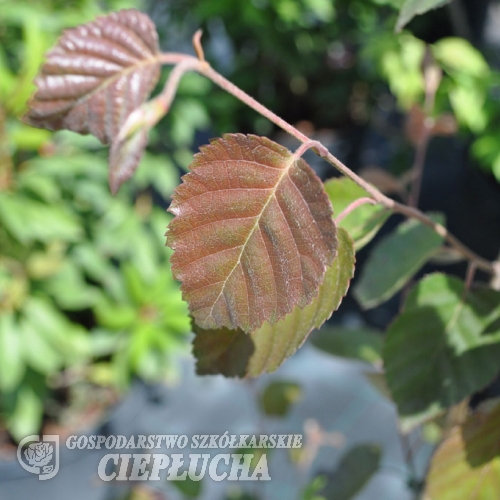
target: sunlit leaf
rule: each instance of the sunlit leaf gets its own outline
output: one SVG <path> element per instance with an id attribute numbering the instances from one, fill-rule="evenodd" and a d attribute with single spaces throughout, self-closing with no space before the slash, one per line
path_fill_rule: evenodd
<path id="1" fill-rule="evenodd" d="M 48 53 L 47 58 L 35 82 L 38 89 L 29 103 L 29 111 L 24 119 L 31 125 L 52 130 L 68 129 L 82 134 L 91 133 L 104 143 L 110 142 L 117 134 L 130 113 L 144 102 L 158 81 L 160 72 L 158 40 L 156 29 L 149 17 L 133 9 L 117 12 L 98 18 L 94 21 L 65 31 L 55 47 Z"/>
<path id="2" fill-rule="evenodd" d="M 433 457 L 427 481 L 426 500 L 497 500 L 500 489 L 500 405 L 490 412 L 486 414 L 479 411 L 469 417 L 465 423 L 452 429 Z"/>
<path id="3" fill-rule="evenodd" d="M 382 239 L 373 250 L 363 268 L 360 279 L 354 289 L 354 293 L 361 306 L 366 309 L 372 308 L 389 299 L 403 287 L 408 281 L 427 261 L 442 244 L 442 237 L 432 230 L 415 219 L 411 219 L 399 225 L 394 232 Z M 433 219 L 442 222 L 444 217 L 438 215 L 432 215 Z"/>
<path id="4" fill-rule="evenodd" d="M 309 305 L 302 309 L 297 307 L 287 316 L 273 325 L 266 323 L 248 336 L 240 329 L 236 331 L 227 329 L 207 330 L 194 326 L 195 336 L 193 351 L 197 360 L 197 373 L 201 375 L 221 373 L 227 376 L 246 376 L 255 377 L 275 370 L 301 346 L 311 331 L 321 326 L 339 306 L 346 293 L 354 271 L 354 251 L 352 241 L 345 230 L 340 229 L 338 233 L 339 240 L 337 257 L 326 273 L 318 295 Z"/>
<path id="5" fill-rule="evenodd" d="M 316 296 L 326 270 L 335 257 L 337 244 L 336 230 L 332 217 L 332 209 L 321 182 L 307 164 L 283 147 L 265 138 L 235 134 L 229 134 L 201 149 L 190 166 L 192 172 L 184 176 L 182 185 L 178 187 L 169 210 L 176 216 L 169 226 L 167 244 L 173 249 L 172 268 L 175 278 L 182 282 L 183 297 L 189 304 L 191 313 L 196 323 L 204 329 L 226 327 L 231 329 L 240 328 L 247 332 L 253 331 L 266 321 L 273 324 L 290 312 L 295 306 L 304 307 Z"/>
<path id="6" fill-rule="evenodd" d="M 433 54 L 437 61 L 444 65 L 446 70 L 455 72 L 462 73 L 480 78 L 487 76 L 489 69 L 488 64 L 479 50 L 476 49 L 471 43 L 464 39 L 457 37 L 448 37 L 438 41 L 432 45 L 432 50 Z"/>
<path id="7" fill-rule="evenodd" d="M 78 220 L 75 215 L 59 205 L 49 205 L 21 195 L 13 195 L 5 193 L 0 193 L 0 219 L 2 224 L 15 237 L 21 242 L 25 244 L 34 240 L 49 242 L 58 239 L 65 241 L 76 241 L 81 237 L 82 229 Z"/>
<path id="8" fill-rule="evenodd" d="M 409 294 L 402 313 L 389 328 L 384 345 L 383 356 L 388 384 L 401 416 L 417 419 L 433 416 L 487 385 L 500 370 L 500 326 L 497 321 L 500 314 L 500 293 L 490 289 L 480 289 L 464 293 L 464 283 L 456 278 L 440 274 L 432 274 L 419 282 Z"/>

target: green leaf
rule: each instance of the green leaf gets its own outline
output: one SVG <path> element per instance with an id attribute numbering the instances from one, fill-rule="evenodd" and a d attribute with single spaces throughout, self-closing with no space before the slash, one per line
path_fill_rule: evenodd
<path id="1" fill-rule="evenodd" d="M 500 469 L 500 405 L 497 405 L 488 415 L 480 411 L 470 416 L 463 425 L 453 428 L 436 452 L 432 460 L 427 482 L 426 499 L 433 500 L 498 500 Z"/>
<path id="2" fill-rule="evenodd" d="M 353 500 L 361 492 L 372 477 L 379 470 L 382 454 L 381 446 L 364 444 L 353 447 L 342 457 L 341 461 L 334 473 L 321 475 L 327 479 L 327 484 L 319 493 L 319 495 L 329 499 L 342 500 Z"/>
<path id="3" fill-rule="evenodd" d="M 416 220 L 410 219 L 401 224 L 389 235 L 385 237 L 376 245 L 365 264 L 358 282 L 354 289 L 354 293 L 361 306 L 365 309 L 373 308 L 389 299 L 402 288 L 436 251 L 442 243 L 443 239 L 430 228 Z M 430 216 L 437 222 L 443 222 L 443 216 L 435 214 Z"/>
<path id="4" fill-rule="evenodd" d="M 424 79 L 421 67 L 425 52 L 425 46 L 424 42 L 408 33 L 403 33 L 399 36 L 389 35 L 377 37 L 365 52 L 367 61 L 379 60 L 380 71 L 387 79 L 391 92 L 396 96 L 399 106 L 406 111 L 410 111 L 411 107 L 419 102 L 425 91 Z"/>
<path id="5" fill-rule="evenodd" d="M 175 480 L 169 481 L 169 485 L 170 484 L 177 488 L 182 494 L 186 498 L 198 498 L 201 493 L 202 489 L 202 484 L 203 484 L 202 480 L 196 481 L 187 476 L 185 480 Z"/>
<path id="6" fill-rule="evenodd" d="M 458 121 L 466 125 L 472 131 L 476 133 L 482 132 L 486 126 L 488 121 L 487 115 L 484 109 L 484 104 L 487 96 L 485 90 L 479 86 L 468 82 L 467 84 L 457 85 L 450 89 L 449 94 L 450 102 L 453 108 L 454 113 Z"/>
<path id="7" fill-rule="evenodd" d="M 302 396 L 302 391 L 300 385 L 296 383 L 285 381 L 275 381 L 268 384 L 261 395 L 260 399 L 260 403 L 263 411 L 266 415 L 271 416 L 283 417 L 288 413 L 290 409 Z"/>
<path id="8" fill-rule="evenodd" d="M 451 71 L 459 73 L 464 73 L 479 78 L 483 78 L 488 75 L 490 69 L 486 61 L 480 52 L 476 49 L 466 39 L 455 37 L 448 37 L 440 40 L 432 45 L 432 50 L 433 54 L 437 61 L 442 64 L 447 71 Z"/>
<path id="9" fill-rule="evenodd" d="M 436 415 L 487 385 L 500 370 L 500 327 L 498 320 L 500 313 L 500 293 L 489 289 L 481 289 L 464 294 L 464 283 L 457 278 L 440 274 L 432 274 L 419 282 L 409 294 L 402 313 L 389 328 L 384 345 L 383 356 L 388 385 L 402 417 L 408 417 L 407 426 Z"/>
<path id="10" fill-rule="evenodd" d="M 112 330 L 126 330 L 132 328 L 137 320 L 138 312 L 135 306 L 128 304 L 113 304 L 107 297 L 103 297 L 94 307 L 94 311 L 98 324 Z"/>
<path id="11" fill-rule="evenodd" d="M 354 247 L 357 251 L 367 244 L 376 234 L 386 220 L 390 216 L 390 212 L 379 205 L 373 205 L 365 204 L 355 210 L 343 219 L 338 225 L 346 230 L 354 241 Z M 332 204 L 335 216 L 337 216 L 352 203 L 358 199 L 367 196 L 366 192 L 350 179 L 346 177 L 329 179 L 324 185 L 325 189 Z"/>
<path id="12" fill-rule="evenodd" d="M 57 274 L 46 280 L 44 285 L 47 292 L 53 296 L 61 308 L 65 310 L 79 310 L 93 305 L 97 300 L 99 295 L 97 289 L 87 284 L 83 278 L 79 270 L 72 260 L 65 260 Z"/>
<path id="13" fill-rule="evenodd" d="M 353 275 L 355 258 L 352 240 L 344 229 L 338 229 L 338 254 L 331 267 L 327 269 L 324 280 L 320 287 L 318 296 L 313 299 L 312 303 L 302 309 L 298 306 L 288 315 L 273 325 L 266 322 L 261 328 L 248 335 L 241 330 L 204 330 L 195 326 L 194 331 L 196 335 L 193 344 L 193 352 L 197 360 L 197 373 L 201 375 L 220 373 L 229 376 L 248 376 L 255 377 L 263 373 L 274 371 L 301 346 L 311 331 L 321 326 L 339 306 L 346 293 Z M 231 366 L 231 371 L 226 367 Z"/>
<path id="14" fill-rule="evenodd" d="M 28 385 L 23 385 L 16 395 L 16 403 L 13 413 L 7 419 L 8 429 L 16 441 L 19 441 L 26 436 L 37 433 L 39 431 L 42 419 L 43 405 L 39 395 L 35 392 L 33 388 Z"/>
<path id="15" fill-rule="evenodd" d="M 5 312 L 0 313 L 0 388 L 4 391 L 8 391 L 13 389 L 20 383 L 25 371 L 25 363 L 22 355 L 23 347 L 21 341 L 21 337 L 18 325 L 14 321 L 13 315 Z"/>
<path id="16" fill-rule="evenodd" d="M 24 356 L 28 365 L 32 368 L 46 375 L 50 375 L 56 373 L 63 364 L 63 360 L 58 351 L 45 336 L 43 329 L 39 329 L 37 324 L 25 319 L 20 323 L 20 335 L 24 348 Z"/>
<path id="17" fill-rule="evenodd" d="M 70 322 L 50 301 L 36 298 L 31 298 L 27 301 L 24 311 L 24 333 L 30 340 L 25 342 L 24 346 L 30 346 L 26 351 L 33 366 L 38 365 L 38 369 L 44 369 L 49 372 L 61 366 L 85 362 L 90 352 L 90 346 L 86 332 L 81 325 Z M 40 350 L 31 346 L 38 344 Z M 42 349 L 45 354 L 41 355 Z"/>
<path id="18" fill-rule="evenodd" d="M 12 235 L 16 237 L 21 243 L 28 243 L 34 240 L 49 242 L 56 239 L 67 241 L 77 241 L 83 233 L 77 218 L 59 205 L 50 206 L 19 195 L 11 195 L 3 193 L 0 197 L 0 216 L 2 222 Z"/>
<path id="19" fill-rule="evenodd" d="M 365 361 L 369 363 L 377 363 L 381 361 L 382 339 L 381 333 L 366 327 L 359 328 L 339 327 L 329 328 L 324 326 L 317 334 L 312 336 L 311 340 L 313 345 L 319 349 L 335 356 L 343 357 Z"/>
<path id="20" fill-rule="evenodd" d="M 140 189 L 144 189 L 151 184 L 165 199 L 169 198 L 180 181 L 179 173 L 173 162 L 166 155 L 156 156 L 146 152 L 141 162 L 141 166 L 134 175 L 134 186 Z M 161 233 L 163 237 L 164 229 Z"/>
<path id="21" fill-rule="evenodd" d="M 424 13 L 430 10 L 438 8 L 444 6 L 452 0 L 406 0 L 401 8 L 397 22 L 396 27 L 397 32 L 401 31 L 404 26 L 416 16 Z"/>

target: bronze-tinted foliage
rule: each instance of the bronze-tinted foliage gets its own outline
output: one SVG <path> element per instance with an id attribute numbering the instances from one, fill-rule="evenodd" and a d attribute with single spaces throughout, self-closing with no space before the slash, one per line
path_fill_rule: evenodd
<path id="1" fill-rule="evenodd" d="M 338 246 L 337 255 L 332 265 L 328 267 L 316 297 L 304 308 L 295 307 L 292 312 L 273 325 L 266 322 L 254 332 L 247 334 L 240 329 L 235 331 L 223 328 L 215 330 L 202 329 L 193 324 L 193 330 L 196 336 L 193 342 L 193 353 L 197 360 L 196 370 L 199 375 L 212 374 L 222 374 L 229 377 L 254 377 L 274 371 L 302 345 L 311 331 L 316 328 L 320 328 L 339 306 L 347 291 L 354 272 L 355 260 L 354 243 L 344 228 L 338 228 Z"/>
<path id="2" fill-rule="evenodd" d="M 191 167 L 192 172 L 184 176 L 182 185 L 176 190 L 170 210 L 176 216 L 169 227 L 167 243 L 174 251 L 172 266 L 174 276 L 182 282 L 183 295 L 197 324 L 204 329 L 225 327 L 250 332 L 261 326 L 266 321 L 273 324 L 292 310 L 295 306 L 304 307 L 317 295 L 327 267 L 332 264 L 336 254 L 337 243 L 336 230 L 332 217 L 332 209 L 321 182 L 304 160 L 295 157 L 285 148 L 265 138 L 238 134 L 228 134 L 206 146 L 196 155 Z"/>
<path id="3" fill-rule="evenodd" d="M 48 53 L 46 61 L 36 79 L 37 91 L 28 104 L 30 109 L 25 117 L 27 124 L 52 130 L 68 129 L 82 134 L 91 133 L 104 143 L 112 141 L 131 112 L 143 103 L 157 83 L 160 72 L 158 38 L 155 26 L 148 16 L 133 9 L 129 9 L 98 18 L 94 21 L 65 31 L 55 47 Z"/>

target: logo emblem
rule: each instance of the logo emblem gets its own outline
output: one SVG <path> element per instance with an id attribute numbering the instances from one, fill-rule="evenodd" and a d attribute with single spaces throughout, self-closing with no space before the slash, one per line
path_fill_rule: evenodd
<path id="1" fill-rule="evenodd" d="M 43 435 L 41 440 L 39 435 L 30 435 L 20 441 L 17 451 L 17 457 L 20 464 L 26 471 L 38 475 L 38 480 L 46 480 L 55 476 L 59 469 L 59 435 Z"/>

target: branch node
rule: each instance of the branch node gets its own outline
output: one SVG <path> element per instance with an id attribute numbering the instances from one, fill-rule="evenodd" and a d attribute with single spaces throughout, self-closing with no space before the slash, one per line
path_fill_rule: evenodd
<path id="1" fill-rule="evenodd" d="M 201 43 L 202 30 L 200 29 L 195 32 L 195 33 L 192 40 L 194 49 L 198 58 L 200 62 L 205 62 L 205 58 L 203 49 Z"/>
<path id="2" fill-rule="evenodd" d="M 302 157 L 306 151 L 310 149 L 314 149 L 317 154 L 321 157 L 325 157 L 328 156 L 328 151 L 326 147 L 322 145 L 319 141 L 313 140 L 307 140 L 300 145 L 297 149 L 294 154 L 295 159 L 298 159 Z"/>

